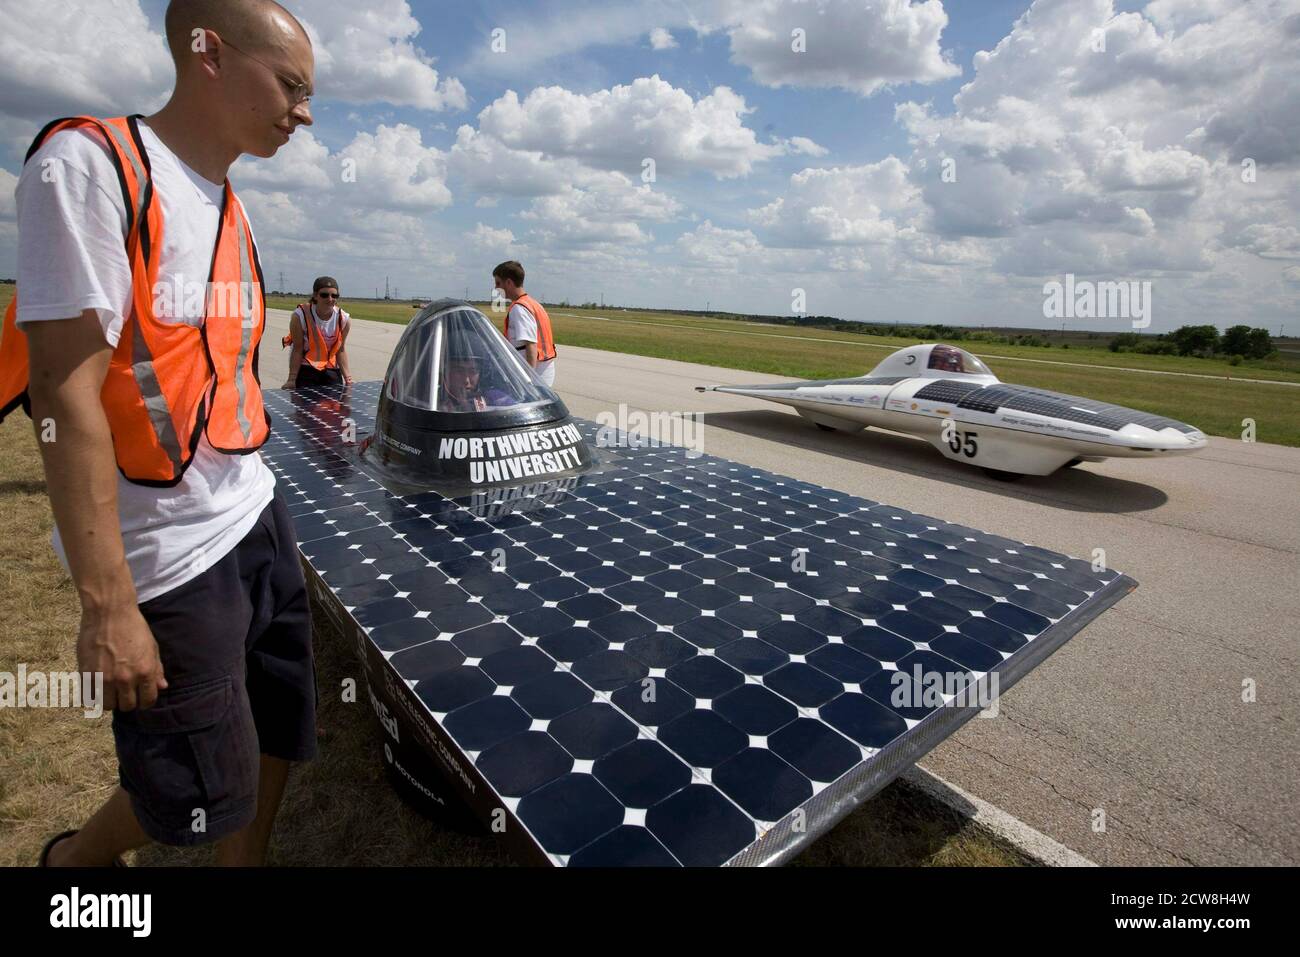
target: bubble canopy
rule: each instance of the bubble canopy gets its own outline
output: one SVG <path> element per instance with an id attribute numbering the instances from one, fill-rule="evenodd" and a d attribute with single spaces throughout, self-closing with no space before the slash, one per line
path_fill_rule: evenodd
<path id="1" fill-rule="evenodd" d="M 390 476 L 408 482 L 461 482 L 474 485 L 533 480 L 589 466 L 591 457 L 560 396 L 539 380 L 486 315 L 466 301 L 443 298 L 424 308 L 406 327 L 393 353 L 379 398 L 374 434 L 362 443 L 362 458 L 384 469 Z"/>
<path id="2" fill-rule="evenodd" d="M 559 401 L 554 392 L 540 382 L 484 314 L 467 303 L 443 299 L 427 308 L 406 327 L 390 362 L 384 386 L 384 396 L 412 409 L 457 415 L 508 409 Z"/>
<path id="3" fill-rule="evenodd" d="M 882 360 L 868 375 L 874 377 L 966 378 L 991 382 L 998 381 L 987 365 L 968 351 L 946 344 L 922 344 L 901 349 Z"/>

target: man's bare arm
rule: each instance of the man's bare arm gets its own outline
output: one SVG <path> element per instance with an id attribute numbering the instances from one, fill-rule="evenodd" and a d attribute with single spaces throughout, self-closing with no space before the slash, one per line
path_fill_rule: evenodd
<path id="1" fill-rule="evenodd" d="M 290 335 L 292 339 L 292 343 L 288 377 L 282 388 L 289 389 L 295 386 L 298 372 L 304 358 L 304 329 L 299 323 L 297 311 L 291 315 L 290 328 Z"/>
<path id="2" fill-rule="evenodd" d="M 339 350 L 337 357 L 340 370 L 345 384 L 348 384 L 352 382 L 346 346 L 348 336 L 350 332 L 350 325 L 345 327 L 340 320 L 340 334 L 343 338 Z"/>
<path id="3" fill-rule="evenodd" d="M 137 597 L 125 556 L 117 508 L 118 473 L 112 439 L 100 396 L 112 353 L 94 310 L 86 310 L 79 318 L 25 323 L 30 359 L 30 396 L 33 421 L 43 461 L 49 498 L 83 611 L 77 650 L 79 671 L 104 674 L 105 708 L 127 710 L 154 705 L 159 690 L 167 687 L 155 640 L 137 605 Z"/>
<path id="4" fill-rule="evenodd" d="M 537 343 L 529 341 L 525 343 L 524 356 L 527 363 L 534 368 L 539 364 Z"/>

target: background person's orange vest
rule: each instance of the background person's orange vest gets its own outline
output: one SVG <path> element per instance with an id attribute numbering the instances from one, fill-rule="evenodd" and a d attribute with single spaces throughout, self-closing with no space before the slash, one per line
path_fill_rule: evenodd
<path id="1" fill-rule="evenodd" d="M 526 293 L 520 295 L 510 306 L 522 305 L 533 315 L 536 322 L 538 333 L 537 349 L 539 362 L 556 358 L 556 350 L 548 314 L 539 302 Z M 507 311 L 504 327 L 504 336 L 513 344 L 509 327 L 509 309 Z"/>
<path id="2" fill-rule="evenodd" d="M 345 327 L 345 320 L 341 309 L 339 310 L 337 334 L 332 345 L 327 344 L 312 313 L 312 303 L 300 303 L 295 311 L 301 313 L 303 319 L 305 346 L 303 359 L 318 371 L 338 368 L 337 355 L 343 344 Z M 282 347 L 289 347 L 292 343 L 292 334 L 282 337 Z"/>
<path id="3" fill-rule="evenodd" d="M 256 358 L 265 320 L 264 281 L 249 225 L 227 179 L 206 296 L 205 318 L 201 326 L 158 320 L 153 309 L 164 230 L 161 206 L 154 192 L 148 158 L 137 126 L 138 116 L 104 119 L 82 116 L 53 121 L 38 134 L 24 162 L 56 132 L 74 128 L 86 129 L 107 145 L 116 166 L 128 220 L 126 250 L 132 273 L 132 300 L 100 394 L 112 437 L 116 461 L 122 476 L 137 484 L 170 488 L 180 481 L 204 432 L 215 450 L 228 454 L 247 454 L 259 448 L 268 438 L 270 419 L 263 405 Z M 6 311 L 0 343 L 0 421 L 20 405 L 30 414 L 27 336 L 16 325 L 17 293 Z"/>

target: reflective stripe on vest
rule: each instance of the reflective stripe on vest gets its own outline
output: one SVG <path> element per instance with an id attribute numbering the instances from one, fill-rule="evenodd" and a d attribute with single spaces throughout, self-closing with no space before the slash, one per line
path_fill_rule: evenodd
<path id="1" fill-rule="evenodd" d="M 556 358 L 556 351 L 549 316 L 539 302 L 526 293 L 520 295 L 512 304 L 512 308 L 516 305 L 520 305 L 527 309 L 534 317 L 538 333 L 537 348 L 539 362 Z M 509 329 L 509 310 L 507 310 L 504 328 L 504 336 L 513 344 Z"/>
<path id="2" fill-rule="evenodd" d="M 225 185 L 202 326 L 160 321 L 153 311 L 164 225 L 160 203 L 155 200 L 147 154 L 134 116 L 109 119 L 77 117 L 52 122 L 36 137 L 27 159 L 57 131 L 82 128 L 101 138 L 114 160 L 127 214 L 126 250 L 132 276 L 132 299 L 101 390 L 101 399 L 111 432 L 117 466 L 124 477 L 139 485 L 170 487 L 180 482 L 204 431 L 214 449 L 229 454 L 246 454 L 259 448 L 269 435 L 269 417 L 264 409 L 257 369 L 258 347 L 266 324 L 263 276 L 247 218 L 228 181 Z M 16 325 L 17 294 L 6 312 L 0 344 L 0 420 L 20 404 L 31 414 L 27 393 L 29 370 L 26 335 Z"/>
<path id="3" fill-rule="evenodd" d="M 345 326 L 343 312 L 339 310 L 337 333 L 331 345 L 327 343 L 312 312 L 311 303 L 301 303 L 297 308 L 303 316 L 304 337 L 305 343 L 304 360 L 318 371 L 337 368 L 337 355 L 342 346 Z"/>

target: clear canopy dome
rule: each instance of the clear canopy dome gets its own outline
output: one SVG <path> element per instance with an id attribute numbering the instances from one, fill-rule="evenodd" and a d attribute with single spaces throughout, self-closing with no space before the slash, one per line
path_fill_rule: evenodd
<path id="1" fill-rule="evenodd" d="M 991 375 L 989 368 L 977 357 L 967 351 L 948 345 L 938 344 L 933 346 L 928 357 L 927 368 L 944 372 L 978 375 Z"/>
<path id="2" fill-rule="evenodd" d="M 869 373 L 869 377 L 919 377 L 926 378 L 971 377 L 994 382 L 998 381 L 987 365 L 968 351 L 946 344 L 923 344 L 898 350 L 887 357 Z"/>
<path id="3" fill-rule="evenodd" d="M 387 397 L 410 408 L 441 413 L 471 413 L 510 409 L 555 399 L 555 395 L 543 384 L 483 313 L 467 303 L 444 300 L 429 307 L 406 327 L 390 362 L 385 389 Z"/>

